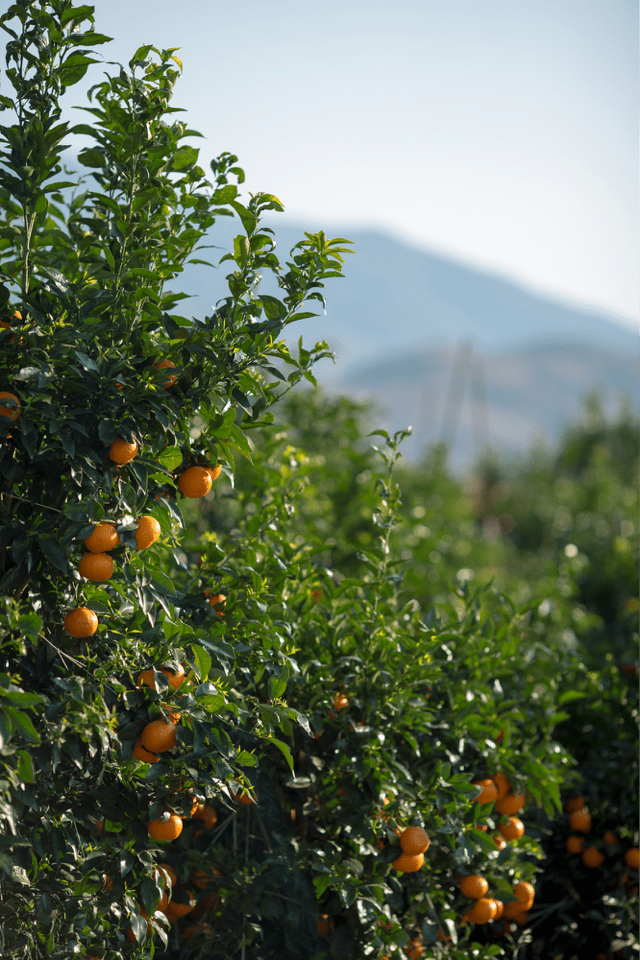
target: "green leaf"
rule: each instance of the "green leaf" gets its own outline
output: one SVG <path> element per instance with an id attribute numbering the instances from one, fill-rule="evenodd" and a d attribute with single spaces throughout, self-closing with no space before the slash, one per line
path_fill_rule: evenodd
<path id="1" fill-rule="evenodd" d="M 204 648 L 197 644 L 192 643 L 191 648 L 194 659 L 194 665 L 201 681 L 205 681 L 207 678 L 212 664 L 212 660 L 209 654 Z"/>
<path id="2" fill-rule="evenodd" d="M 31 755 L 26 751 L 23 750 L 18 752 L 18 757 L 17 772 L 22 781 L 30 784 L 36 782 L 35 772 Z"/>
<path id="3" fill-rule="evenodd" d="M 8 715 L 14 722 L 16 726 L 24 738 L 28 741 L 35 744 L 39 743 L 40 739 L 31 720 L 26 713 L 11 707 L 7 706 L 3 708 Z"/>
<path id="4" fill-rule="evenodd" d="M 293 759 L 288 745 L 273 736 L 268 736 L 268 741 L 278 748 L 282 753 L 290 769 L 293 774 Z"/>
<path id="5" fill-rule="evenodd" d="M 171 472 L 175 470 L 181 465 L 183 458 L 182 450 L 175 446 L 173 447 L 167 447 L 157 458 L 158 461 Z"/>
<path id="6" fill-rule="evenodd" d="M 42 552 L 46 557 L 57 569 L 66 574 L 68 571 L 68 563 L 67 558 L 64 552 L 57 542 L 48 534 L 43 536 L 38 536 L 38 543 Z"/>
<path id="7" fill-rule="evenodd" d="M 186 170 L 197 162 L 199 154 L 199 150 L 193 146 L 183 145 L 174 154 L 172 160 L 172 169 L 176 171 Z"/>

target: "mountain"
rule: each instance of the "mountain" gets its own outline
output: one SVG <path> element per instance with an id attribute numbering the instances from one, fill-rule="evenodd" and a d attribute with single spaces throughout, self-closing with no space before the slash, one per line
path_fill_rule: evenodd
<path id="1" fill-rule="evenodd" d="M 509 454 L 524 450 L 537 437 L 553 440 L 563 423 L 578 416 L 583 398 L 596 388 L 606 396 L 609 409 L 615 408 L 619 396 L 638 404 L 638 333 L 612 317 L 544 296 L 508 280 L 374 231 L 333 230 L 326 229 L 329 236 L 345 236 L 354 241 L 355 255 L 345 257 L 345 278 L 326 282 L 327 313 L 290 329 L 292 345 L 302 335 L 306 344 L 325 339 L 336 354 L 336 366 L 323 360 L 316 370 L 318 381 L 328 389 L 359 397 L 373 396 L 380 405 L 385 426 L 396 430 L 413 423 L 415 437 L 406 444 L 406 455 L 418 456 L 424 443 L 446 436 L 455 440 L 454 466 L 467 466 L 484 439 Z M 202 267 L 188 266 L 180 286 L 199 295 L 189 305 L 195 316 L 207 313 L 223 291 L 224 277 L 231 265 L 223 264 L 218 273 Z M 274 219 L 271 223 L 276 232 L 281 261 L 305 230 Z M 213 241 L 226 251 L 239 225 L 227 221 L 217 228 Z M 265 276 L 263 291 L 275 292 L 275 283 Z"/>

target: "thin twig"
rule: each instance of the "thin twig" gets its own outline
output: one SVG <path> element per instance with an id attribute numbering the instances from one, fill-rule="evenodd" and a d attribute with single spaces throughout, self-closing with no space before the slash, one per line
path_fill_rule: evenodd
<path id="1" fill-rule="evenodd" d="M 268 836 L 261 818 L 256 808 L 254 812 L 259 826 L 266 846 L 269 853 L 274 853 L 270 843 Z"/>

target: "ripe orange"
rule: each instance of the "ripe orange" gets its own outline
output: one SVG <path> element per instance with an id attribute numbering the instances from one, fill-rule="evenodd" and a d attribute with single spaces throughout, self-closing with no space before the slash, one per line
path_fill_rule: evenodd
<path id="1" fill-rule="evenodd" d="M 161 527 L 157 520 L 153 517 L 148 515 L 143 515 L 139 520 L 135 536 L 138 550 L 142 550 L 147 548 L 158 540 L 161 534 Z"/>
<path id="2" fill-rule="evenodd" d="M 589 833 L 592 825 L 591 816 L 589 812 L 586 808 L 584 808 L 571 814 L 569 820 L 570 828 L 575 831 L 582 833 Z"/>
<path id="3" fill-rule="evenodd" d="M 501 800 L 511 789 L 511 782 L 502 774 L 497 772 L 492 778 L 497 788 L 498 792 L 497 800 Z"/>
<path id="4" fill-rule="evenodd" d="M 114 525 L 108 522 L 99 522 L 89 536 L 84 539 L 84 544 L 87 550 L 93 553 L 100 553 L 107 552 L 113 549 L 117 546 L 121 545 L 121 541 Z"/>
<path id="5" fill-rule="evenodd" d="M 106 581 L 112 577 L 114 570 L 114 563 L 112 558 L 106 553 L 95 553 L 87 552 L 81 559 L 78 566 L 78 571 L 82 577 L 95 581 Z"/>
<path id="6" fill-rule="evenodd" d="M 398 872 L 409 873 L 417 872 L 424 864 L 424 854 L 410 855 L 403 852 L 393 863 L 392 865 Z"/>
<path id="7" fill-rule="evenodd" d="M 221 472 L 221 465 L 210 466 L 204 466 L 211 478 L 213 483 L 219 476 Z"/>
<path id="8" fill-rule="evenodd" d="M 87 637 L 95 634 L 98 628 L 98 619 L 95 613 L 91 610 L 84 607 L 80 607 L 67 613 L 64 619 L 64 629 L 72 636 L 78 638 Z"/>
<path id="9" fill-rule="evenodd" d="M 187 899 L 186 902 L 174 899 L 171 900 L 166 911 L 169 919 L 178 919 L 190 913 L 196 907 L 196 898 L 192 891 L 188 890 L 181 890 L 179 896 Z"/>
<path id="10" fill-rule="evenodd" d="M 612 831 L 606 831 L 603 836 L 604 843 L 608 845 L 613 845 L 618 843 L 619 841 L 618 839 Z"/>
<path id="11" fill-rule="evenodd" d="M 211 829 L 217 821 L 217 812 L 213 807 L 207 804 L 198 804 L 198 807 L 192 815 L 194 819 L 203 820 L 206 829 Z"/>
<path id="12" fill-rule="evenodd" d="M 507 823 L 499 825 L 499 830 L 505 840 L 509 842 L 519 839 L 524 835 L 524 825 L 520 819 L 515 817 L 509 817 Z"/>
<path id="13" fill-rule="evenodd" d="M 477 900 L 473 907 L 464 916 L 469 920 L 477 924 L 485 924 L 496 918 L 497 908 L 496 901 L 492 898 L 482 898 Z"/>
<path id="14" fill-rule="evenodd" d="M 624 858 L 626 863 L 631 869 L 638 870 L 640 865 L 640 848 L 634 847 L 627 850 Z"/>
<path id="15" fill-rule="evenodd" d="M 177 741 L 176 729 L 175 724 L 169 722 L 162 719 L 158 719 L 147 724 L 142 732 L 141 738 L 142 744 L 145 748 L 152 753 L 162 753 L 172 749 L 176 745 Z"/>
<path id="16" fill-rule="evenodd" d="M 407 947 L 403 948 L 404 951 L 411 960 L 418 960 L 424 954 L 424 946 L 421 937 L 417 937 L 412 939 Z"/>
<path id="17" fill-rule="evenodd" d="M 427 834 L 421 827 L 407 827 L 400 835 L 400 845 L 404 853 L 411 855 L 422 854 L 426 852 L 430 844 L 429 838 Z"/>
<path id="18" fill-rule="evenodd" d="M 317 925 L 317 935 L 320 939 L 326 936 L 331 932 L 331 926 L 329 921 L 328 914 L 323 914 L 321 918 L 316 921 Z"/>
<path id="19" fill-rule="evenodd" d="M 495 807 L 496 811 L 503 815 L 513 815 L 519 812 L 525 806 L 525 798 L 523 794 L 516 794 L 510 792 L 496 802 Z"/>
<path id="20" fill-rule="evenodd" d="M 0 323 L 0 327 L 7 329 L 11 329 L 11 321 L 2 320 Z M 16 319 L 21 320 L 22 316 L 19 311 L 15 311 L 10 318 L 11 320 Z M 15 341 L 15 336 L 13 335 L 7 338 L 6 342 L 10 344 Z M 24 338 L 20 337 L 20 341 Z"/>
<path id="21" fill-rule="evenodd" d="M 250 805 L 256 803 L 256 799 L 248 793 L 243 790 L 241 790 L 235 793 L 230 789 L 230 793 L 232 798 L 244 805 Z"/>
<path id="22" fill-rule="evenodd" d="M 585 866 L 594 869 L 601 867 L 605 859 L 604 853 L 595 847 L 586 847 L 582 850 L 581 859 Z"/>
<path id="23" fill-rule="evenodd" d="M 226 599 L 226 595 L 219 593 L 211 595 L 211 591 L 208 587 L 205 591 L 205 596 L 207 596 L 210 604 L 216 611 L 218 618 L 224 616 L 224 607 Z M 216 608 L 221 607 L 220 610 Z"/>
<path id="24" fill-rule="evenodd" d="M 486 879 L 477 875 L 468 875 L 458 879 L 458 883 L 463 894 L 472 899 L 482 899 L 488 891 L 489 886 Z"/>
<path id="25" fill-rule="evenodd" d="M 136 739 L 136 743 L 132 755 L 137 760 L 151 764 L 159 761 L 159 757 L 145 749 L 145 748 L 142 744 L 142 740 L 140 736 Z"/>
<path id="26" fill-rule="evenodd" d="M 152 838 L 159 841 L 173 841 L 181 834 L 183 827 L 183 823 L 180 817 L 174 815 L 170 815 L 168 820 L 163 822 L 161 818 L 152 821 L 147 824 L 149 833 Z"/>
<path id="27" fill-rule="evenodd" d="M 191 800 L 191 807 L 187 813 L 179 812 L 178 810 L 174 810 L 170 805 L 169 809 L 171 813 L 176 813 L 183 819 L 188 819 L 193 817 L 194 813 L 198 807 L 198 802 L 195 796 L 191 795 L 187 798 Z M 174 796 L 179 796 L 179 794 L 175 794 Z"/>
<path id="28" fill-rule="evenodd" d="M 196 466 L 190 466 L 180 474 L 178 484 L 179 488 L 183 495 L 189 498 L 199 498 L 204 496 L 210 491 L 212 484 L 212 480 L 210 475 L 204 467 Z"/>
<path id="29" fill-rule="evenodd" d="M 566 813 L 570 814 L 582 809 L 585 805 L 584 799 L 581 795 L 577 797 L 571 797 L 565 804 L 564 809 Z"/>
<path id="30" fill-rule="evenodd" d="M 154 367 L 158 369 L 175 368 L 175 364 L 165 358 L 164 360 L 154 363 Z M 177 380 L 177 375 L 170 374 L 167 380 L 163 384 L 163 389 L 169 389 Z"/>
<path id="31" fill-rule="evenodd" d="M 473 802 L 477 802 L 481 804 L 491 803 L 496 801 L 498 797 L 498 789 L 494 781 L 490 779 L 484 779 L 482 780 L 472 781 L 473 784 L 482 787 L 480 792 Z"/>
<path id="32" fill-rule="evenodd" d="M 503 850 L 507 846 L 505 839 L 501 836 L 496 836 L 492 838 L 496 846 L 499 851 Z"/>
<path id="33" fill-rule="evenodd" d="M 173 690 L 177 690 L 184 681 L 186 677 L 183 667 L 179 665 L 175 673 L 167 668 L 160 668 L 156 671 L 163 674 L 169 678 L 169 685 Z M 157 693 L 157 684 L 154 675 L 153 668 L 145 671 L 138 675 L 136 686 L 140 690 L 143 684 L 148 686 Z"/>
<path id="34" fill-rule="evenodd" d="M 334 706 L 338 712 L 345 708 L 349 706 L 349 701 L 346 695 L 339 691 L 335 694 L 333 702 Z M 332 709 L 330 709 L 329 714 L 332 719 L 336 719 Z"/>
<path id="35" fill-rule="evenodd" d="M 504 913 L 504 909 L 505 905 L 502 901 L 494 898 L 491 898 L 496 905 L 496 913 L 495 920 L 501 919 Z"/>
<path id="36" fill-rule="evenodd" d="M 529 909 L 532 907 L 535 897 L 535 890 L 532 884 L 525 881 L 523 881 L 516 884 L 513 888 L 513 892 L 522 906 L 523 909 Z"/>
<path id="37" fill-rule="evenodd" d="M 566 849 L 569 854 L 575 854 L 580 853 L 583 847 L 584 843 L 584 838 L 579 837 L 575 836 L 569 836 L 566 841 Z"/>
<path id="38" fill-rule="evenodd" d="M 508 919 L 512 919 L 516 920 L 526 909 L 520 901 L 516 900 L 504 904 L 503 916 Z"/>
<path id="39" fill-rule="evenodd" d="M 139 451 L 139 447 L 136 441 L 128 442 L 118 438 L 111 444 L 108 455 L 111 460 L 118 464 L 123 465 L 128 463 L 136 456 Z"/>
<path id="40" fill-rule="evenodd" d="M 0 416 L 8 417 L 10 419 L 14 421 L 18 419 L 20 415 L 20 405 L 19 398 L 12 393 L 5 391 L 0 391 L 0 399 L 6 399 L 15 401 L 15 407 L 5 407 L 4 405 L 0 405 Z"/>

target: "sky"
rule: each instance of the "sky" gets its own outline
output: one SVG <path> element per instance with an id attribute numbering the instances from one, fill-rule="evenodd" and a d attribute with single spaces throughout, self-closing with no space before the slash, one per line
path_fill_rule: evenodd
<path id="1" fill-rule="evenodd" d="M 425 248 L 514 279 L 538 291 L 630 321 L 638 317 L 639 254 L 638 197 L 638 12 L 635 0 L 393 0 L 323 0 L 322 4 L 295 0 L 95 0 L 96 28 L 116 39 L 99 50 L 104 59 L 126 62 L 140 43 L 179 48 L 185 75 L 176 88 L 175 103 L 186 108 L 188 124 L 206 135 L 199 143 L 203 162 L 227 149 L 237 154 L 247 174 L 247 190 L 274 192 L 285 204 L 287 221 L 348 236 L 349 228 L 374 227 Z M 95 66 L 82 87 L 99 80 L 101 67 Z"/>

